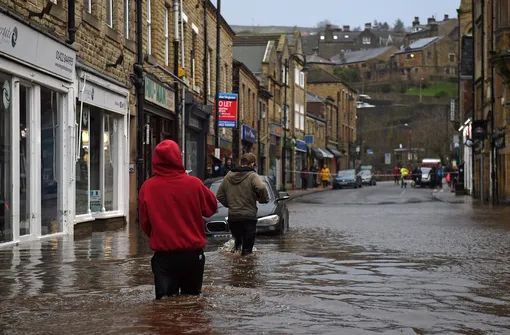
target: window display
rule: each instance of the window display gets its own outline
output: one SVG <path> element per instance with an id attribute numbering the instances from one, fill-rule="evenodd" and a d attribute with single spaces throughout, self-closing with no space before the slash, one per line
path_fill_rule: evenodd
<path id="1" fill-rule="evenodd" d="M 5 242 L 12 241 L 12 217 L 10 212 L 11 198 L 11 156 L 12 145 L 11 142 L 11 113 L 12 81 L 10 76 L 0 73 L 0 83 L 2 91 L 2 98 L 0 101 L 0 243 Z"/>
<path id="2" fill-rule="evenodd" d="M 45 87 L 41 87 L 41 170 L 41 233 L 44 235 L 61 232 L 62 228 L 58 219 L 58 196 L 57 173 L 58 152 L 57 147 L 59 141 L 58 136 L 58 116 L 59 94 Z"/>
<path id="3" fill-rule="evenodd" d="M 20 143 L 19 151 L 20 150 L 20 177 L 19 191 L 20 195 L 19 202 L 19 212 L 20 218 L 19 235 L 21 236 L 30 234 L 30 215 L 28 203 L 29 199 L 30 179 L 29 173 L 30 171 L 29 165 L 30 155 L 28 141 L 27 123 L 30 118 L 29 113 L 31 94 L 31 88 L 21 85 L 20 88 L 19 111 L 20 135 L 19 139 Z"/>
<path id="4" fill-rule="evenodd" d="M 76 162 L 76 214 L 80 215 L 89 213 L 89 181 L 89 131 L 88 133 L 89 125 L 89 109 L 86 105 L 83 109 L 77 108 L 77 112 L 76 119 L 79 126 L 78 131 L 78 144 Z M 80 119 L 81 121 L 81 127 L 80 124 Z"/>

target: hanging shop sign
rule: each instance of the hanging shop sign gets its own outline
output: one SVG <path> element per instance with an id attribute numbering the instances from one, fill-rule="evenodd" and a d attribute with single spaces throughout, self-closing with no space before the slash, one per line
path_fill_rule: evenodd
<path id="1" fill-rule="evenodd" d="M 150 102 L 156 105 L 173 112 L 175 111 L 175 93 L 171 90 L 152 79 L 146 76 L 145 79 L 145 100 Z"/>
<path id="2" fill-rule="evenodd" d="M 248 126 L 243 124 L 242 127 L 241 140 L 252 143 L 256 143 L 257 141 L 257 135 L 256 130 Z"/>
<path id="3" fill-rule="evenodd" d="M 73 81 L 75 76 L 76 51 L 58 42 L 4 14 L 0 13 L 0 55 L 25 63 L 41 71 L 49 73 L 68 81 Z"/>
<path id="4" fill-rule="evenodd" d="M 237 128 L 237 119 L 238 105 L 237 101 L 238 99 L 238 95 L 233 93 L 219 93 L 218 106 L 218 128 Z"/>
<path id="5" fill-rule="evenodd" d="M 271 123 L 270 126 L 270 134 L 275 136 L 280 137 L 282 136 L 282 127 L 279 125 Z"/>
<path id="6" fill-rule="evenodd" d="M 474 120 L 472 124 L 472 137 L 473 139 L 484 140 L 487 136 L 487 122 L 484 120 Z"/>

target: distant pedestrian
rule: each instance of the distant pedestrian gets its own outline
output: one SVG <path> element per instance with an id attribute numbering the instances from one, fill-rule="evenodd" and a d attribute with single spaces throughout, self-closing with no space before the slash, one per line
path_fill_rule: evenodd
<path id="1" fill-rule="evenodd" d="M 242 250 L 242 256 L 251 255 L 256 237 L 257 213 L 258 213 L 257 203 L 268 203 L 268 192 L 264 183 L 254 171 L 256 156 L 252 153 L 246 153 L 241 157 L 240 167 L 231 171 L 222 182 L 217 192 L 217 198 L 220 203 L 228 209 L 228 223 L 235 241 L 235 246 L 234 251 Z"/>
<path id="2" fill-rule="evenodd" d="M 394 181 L 396 185 L 399 185 L 400 174 L 400 170 L 398 166 L 396 164 L 393 169 L 393 171 Z"/>
<path id="3" fill-rule="evenodd" d="M 301 170 L 301 174 L 302 188 L 303 190 L 307 190 L 308 185 L 309 173 L 308 169 L 305 164 Z"/>
<path id="4" fill-rule="evenodd" d="M 323 187 L 323 188 L 327 188 L 331 175 L 330 171 L 326 164 L 324 164 L 324 165 L 320 172 L 320 176 Z"/>
<path id="5" fill-rule="evenodd" d="M 150 247 L 155 252 L 151 262 L 155 283 L 156 299 L 180 295 L 200 295 L 202 287 L 205 259 L 203 249 L 206 244 L 206 238 L 203 217 L 209 217 L 217 213 L 217 202 L 215 196 L 198 178 L 188 175 L 182 163 L 182 156 L 180 148 L 174 141 L 165 140 L 156 146 L 152 160 L 154 175 L 143 184 L 140 190 L 138 203 L 139 219 L 142 229 L 150 239 Z"/>
<path id="6" fill-rule="evenodd" d="M 443 187 L 443 178 L 445 177 L 444 174 L 444 169 L 443 167 L 439 165 L 438 167 L 437 174 L 437 185 L 439 189 L 442 189 Z"/>
<path id="7" fill-rule="evenodd" d="M 401 179 L 401 188 L 407 188 L 407 181 L 406 181 L 409 175 L 409 171 L 406 166 L 403 166 L 400 171 Z"/>
<path id="8" fill-rule="evenodd" d="M 311 169 L 310 169 L 312 181 L 312 187 L 314 188 L 318 186 L 318 178 L 319 170 L 316 164 L 315 164 L 313 165 L 312 165 Z"/>
<path id="9" fill-rule="evenodd" d="M 228 173 L 229 172 L 234 168 L 232 163 L 232 159 L 231 157 L 227 157 L 227 158 L 224 165 L 221 167 L 220 174 L 223 177 L 227 175 Z"/>

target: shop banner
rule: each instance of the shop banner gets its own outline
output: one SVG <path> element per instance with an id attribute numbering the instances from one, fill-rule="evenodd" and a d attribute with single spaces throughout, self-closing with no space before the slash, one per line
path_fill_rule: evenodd
<path id="1" fill-rule="evenodd" d="M 257 135 L 256 130 L 248 126 L 243 124 L 242 126 L 241 139 L 241 140 L 246 141 L 252 143 L 256 143 L 257 141 Z"/>
<path id="2" fill-rule="evenodd" d="M 49 73 L 66 80 L 70 82 L 74 80 L 75 74 L 76 51 L 44 35 L 24 24 L 1 13 L 0 14 L 0 55 L 15 59 L 24 63 L 29 64 L 33 67 L 41 71 Z"/>
<path id="3" fill-rule="evenodd" d="M 238 98 L 238 95 L 233 93 L 219 93 L 218 106 L 218 128 L 237 128 L 237 118 L 238 106 L 237 102 Z"/>

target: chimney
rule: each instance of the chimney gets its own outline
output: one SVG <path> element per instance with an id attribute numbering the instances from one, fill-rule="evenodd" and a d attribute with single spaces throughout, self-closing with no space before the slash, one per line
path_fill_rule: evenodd
<path id="1" fill-rule="evenodd" d="M 350 26 L 348 25 L 344 25 L 343 28 L 344 33 L 345 32 L 349 32 L 350 30 Z"/>
<path id="2" fill-rule="evenodd" d="M 371 30 L 372 26 L 372 24 L 370 23 L 366 23 L 365 26 L 365 30 Z"/>
<path id="3" fill-rule="evenodd" d="M 434 17 L 430 17 L 429 19 L 428 17 L 428 23 L 429 25 L 432 24 L 436 23 L 436 21 Z"/>
<path id="4" fill-rule="evenodd" d="M 332 28 L 332 24 L 326 24 L 325 28 L 327 29 L 325 30 L 331 30 Z"/>
<path id="5" fill-rule="evenodd" d="M 417 17 L 414 17 L 414 22 L 413 20 L 412 25 L 413 27 L 421 25 L 420 24 L 419 17 L 415 16 Z"/>
<path id="6" fill-rule="evenodd" d="M 450 15 L 446 14 L 444 16 L 444 21 L 448 21 L 449 20 L 449 16 Z"/>

